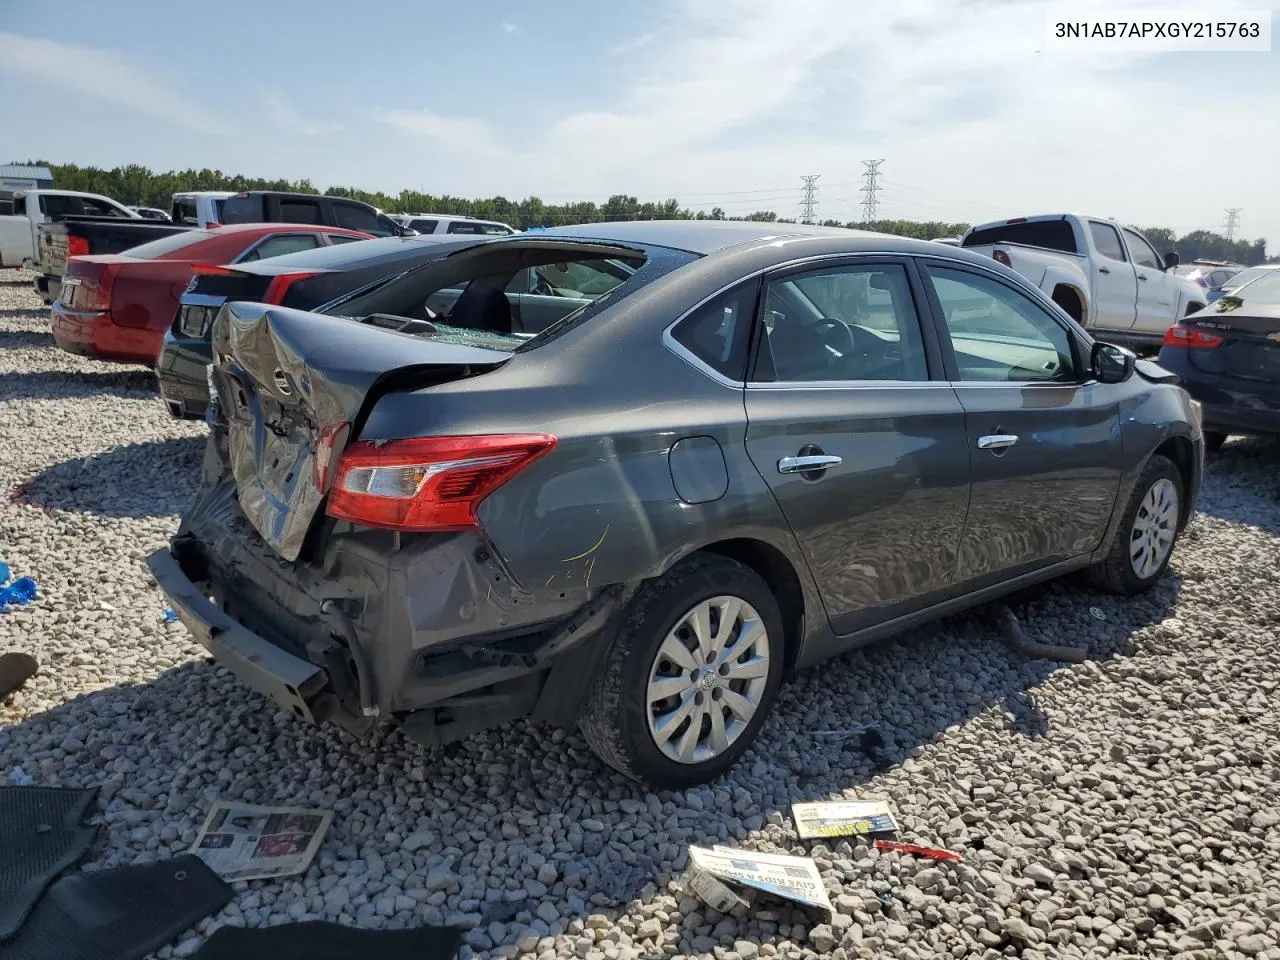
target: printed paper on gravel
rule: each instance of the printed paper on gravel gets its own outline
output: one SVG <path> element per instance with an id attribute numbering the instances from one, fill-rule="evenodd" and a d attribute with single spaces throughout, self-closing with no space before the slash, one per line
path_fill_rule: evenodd
<path id="1" fill-rule="evenodd" d="M 295 808 L 274 808 L 215 801 L 191 851 L 225 880 L 245 880 L 283 877 L 301 873 L 306 870 L 322 842 L 331 818 L 330 812 Z"/>
<path id="2" fill-rule="evenodd" d="M 888 802 L 881 800 L 859 800 L 855 801 L 836 801 L 792 804 L 792 812 L 798 835 L 802 839 L 836 837 L 896 832 L 898 827 Z"/>

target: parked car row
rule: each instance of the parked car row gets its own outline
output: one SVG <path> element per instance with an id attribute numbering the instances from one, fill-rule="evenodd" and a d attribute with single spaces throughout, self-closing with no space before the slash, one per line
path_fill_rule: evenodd
<path id="1" fill-rule="evenodd" d="M 133 248 L 124 253 L 72 257 L 61 284 L 59 298 L 52 306 L 52 333 L 58 346 L 70 352 L 104 360 L 155 365 L 163 336 L 175 320 L 180 297 L 197 269 L 224 264 L 248 264 L 289 253 L 371 238 L 369 234 L 334 227 L 276 223 L 252 223 L 211 230 L 190 230 L 168 235 Z"/>

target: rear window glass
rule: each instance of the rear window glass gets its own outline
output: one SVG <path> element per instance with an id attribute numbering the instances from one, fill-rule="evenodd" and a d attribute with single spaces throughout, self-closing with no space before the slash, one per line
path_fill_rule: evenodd
<path id="1" fill-rule="evenodd" d="M 1071 224 L 1064 220 L 1050 220 L 1000 225 L 976 230 L 963 239 L 962 246 L 966 247 L 1002 243 L 1017 243 L 1070 253 L 1078 253 Z"/>
<path id="2" fill-rule="evenodd" d="M 1233 295 L 1248 303 L 1253 302 L 1275 304 L 1280 302 L 1280 270 L 1268 270 L 1263 275 L 1242 287 L 1237 287 L 1232 290 Z"/>
<path id="3" fill-rule="evenodd" d="M 410 270 L 370 290 L 332 304 L 323 312 L 361 319 L 377 314 L 432 323 L 448 337 L 472 338 L 478 336 L 508 344 L 510 349 L 528 349 L 545 343 L 663 275 L 696 258 L 693 254 L 662 248 L 629 247 L 609 254 L 596 250 L 578 250 L 521 244 L 498 243 L 474 255 L 469 251 Z M 545 269 L 558 276 L 598 273 L 612 275 L 611 284 L 601 284 L 599 293 L 553 287 L 547 294 L 545 286 L 532 295 L 512 293 L 512 280 L 523 271 L 541 272 Z"/>
<path id="4" fill-rule="evenodd" d="M 263 198 L 259 196 L 234 196 L 223 201 L 222 212 L 222 222 L 227 224 L 242 223 L 253 223 L 262 222 L 265 218 L 263 212 Z"/>
<path id="5" fill-rule="evenodd" d="M 159 259 L 210 238 L 209 234 L 202 230 L 191 230 L 181 232 L 139 245 L 126 251 L 129 257 L 137 259 Z"/>
<path id="6" fill-rule="evenodd" d="M 425 219 L 416 219 L 409 223 L 409 227 L 422 233 L 430 233 L 435 231 L 438 221 Z"/>

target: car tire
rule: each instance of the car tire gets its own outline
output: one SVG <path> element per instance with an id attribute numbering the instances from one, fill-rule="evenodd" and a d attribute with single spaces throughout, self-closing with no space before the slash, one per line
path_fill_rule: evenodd
<path id="1" fill-rule="evenodd" d="M 784 669 L 785 649 L 783 621 L 776 598 L 764 580 L 747 566 L 719 555 L 694 555 L 640 588 L 626 610 L 602 671 L 587 692 L 578 724 L 592 750 L 613 769 L 654 789 L 681 789 L 710 782 L 731 767 L 753 742 L 776 697 Z M 700 624 L 709 641 L 699 646 L 695 627 Z M 717 629 L 729 612 L 736 617 L 727 630 Z"/>
<path id="2" fill-rule="evenodd" d="M 1223 446 L 1229 434 L 1221 432 L 1205 432 L 1203 435 L 1206 452 L 1216 452 Z"/>
<path id="3" fill-rule="evenodd" d="M 1091 578 L 1096 585 L 1118 595 L 1132 596 L 1150 589 L 1165 573 L 1176 543 L 1185 494 L 1181 475 L 1171 460 L 1156 454 L 1147 462 L 1135 485 L 1107 556 L 1090 569 Z"/>

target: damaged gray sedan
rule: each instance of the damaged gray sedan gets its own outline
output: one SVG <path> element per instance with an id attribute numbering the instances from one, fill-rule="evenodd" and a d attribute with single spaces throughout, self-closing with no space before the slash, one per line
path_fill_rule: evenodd
<path id="1" fill-rule="evenodd" d="M 650 222 L 559 228 L 465 248 L 308 313 L 257 303 L 228 303 L 214 321 L 211 427 L 200 489 L 170 546 L 147 561 L 180 618 L 220 663 L 303 721 L 335 721 L 358 735 L 387 720 L 421 743 L 438 746 L 519 716 L 579 729 L 610 766 L 655 788 L 706 783 L 737 760 L 757 736 L 786 674 L 880 637 L 1077 569 L 1121 595 L 1149 589 L 1162 575 L 1199 492 L 1204 443 L 1194 405 L 1169 373 L 1089 336 L 1037 290 L 992 260 L 928 242 L 786 223 Z"/>

